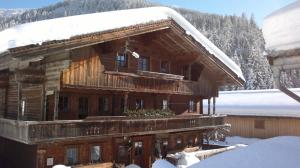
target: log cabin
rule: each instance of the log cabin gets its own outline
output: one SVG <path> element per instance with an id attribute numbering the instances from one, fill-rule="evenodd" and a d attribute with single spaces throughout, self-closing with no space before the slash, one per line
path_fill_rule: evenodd
<path id="1" fill-rule="evenodd" d="M 0 32 L 0 85 L 0 118 L 0 156 L 3 164 L 7 164 L 11 167 L 51 167 L 58 164 L 77 166 L 106 163 L 136 164 L 142 167 L 150 167 L 155 158 L 161 157 L 161 151 L 168 152 L 181 150 L 187 147 L 202 146 L 202 133 L 225 125 L 224 116 L 220 115 L 204 115 L 202 103 L 204 99 L 210 99 L 218 96 L 218 88 L 224 85 L 241 85 L 245 82 L 240 68 L 178 13 L 171 9 L 163 7 L 145 8 L 81 15 L 41 21 L 20 25 Z"/>

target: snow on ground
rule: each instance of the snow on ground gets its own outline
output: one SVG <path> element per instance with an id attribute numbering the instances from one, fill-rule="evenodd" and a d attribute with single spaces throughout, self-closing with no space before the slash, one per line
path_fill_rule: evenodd
<path id="1" fill-rule="evenodd" d="M 224 142 L 222 141 L 209 141 L 209 144 L 225 146 L 234 146 L 249 145 L 259 141 L 260 140 L 262 139 L 254 138 L 248 138 L 237 136 L 233 136 L 231 137 L 226 137 L 225 141 Z"/>
<path id="2" fill-rule="evenodd" d="M 63 165 L 56 165 L 51 168 L 71 168 L 71 167 Z"/>
<path id="3" fill-rule="evenodd" d="M 270 89 L 266 90 L 251 90 L 229 91 L 223 91 L 219 93 L 219 97 L 216 100 L 216 114 L 240 115 L 266 116 L 271 116 L 294 117 L 300 117 L 299 108 L 300 110 L 300 104 L 296 101 L 277 89 Z M 300 96 L 300 88 L 293 88 L 290 90 Z M 204 113 L 207 113 L 207 101 L 204 101 Z"/>
<path id="4" fill-rule="evenodd" d="M 300 163 L 300 158 L 299 160 L 300 152 L 300 137 L 285 136 L 283 137 L 278 137 L 262 140 L 252 144 L 247 147 L 241 148 L 216 155 L 195 164 L 188 168 L 294 168 L 299 167 Z"/>
<path id="5" fill-rule="evenodd" d="M 202 34 L 182 16 L 174 10 L 166 7 L 151 7 L 149 8 L 144 8 L 124 10 L 106 12 L 80 15 L 60 18 L 58 18 L 35 22 L 19 25 L 9 29 L 0 32 L 0 53 L 9 50 L 7 49 L 34 44 L 41 44 L 47 41 L 69 39 L 75 36 L 111 30 L 124 27 L 169 19 L 173 20 L 183 28 L 186 32 L 186 34 L 190 35 L 197 41 L 206 48 L 207 51 L 209 52 L 222 62 L 236 74 L 241 80 L 245 80 L 240 67 L 236 64 L 223 52 L 210 41 Z"/>

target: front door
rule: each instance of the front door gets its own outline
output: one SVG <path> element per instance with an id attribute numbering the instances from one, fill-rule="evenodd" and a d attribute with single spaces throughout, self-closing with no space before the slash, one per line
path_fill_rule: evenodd
<path id="1" fill-rule="evenodd" d="M 133 137 L 132 140 L 132 147 L 131 158 L 131 162 L 141 167 L 146 168 L 151 166 L 151 157 L 152 159 L 151 153 L 153 153 L 152 150 L 152 136 L 141 136 L 139 137 Z"/>

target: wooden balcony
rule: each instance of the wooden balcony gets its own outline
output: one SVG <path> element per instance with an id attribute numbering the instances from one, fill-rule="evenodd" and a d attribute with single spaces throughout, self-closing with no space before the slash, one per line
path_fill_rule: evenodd
<path id="1" fill-rule="evenodd" d="M 62 87 L 67 88 L 83 88 L 96 89 L 115 90 L 137 92 L 164 93 L 167 94 L 180 94 L 189 95 L 206 96 L 211 95 L 211 86 L 204 82 L 200 83 L 199 82 L 182 80 L 182 76 L 170 74 L 164 74 L 164 79 L 158 76 L 162 76 L 161 73 L 147 72 L 139 72 L 138 74 L 117 72 L 106 72 L 98 76 L 89 78 L 90 79 L 79 80 L 71 79 L 64 76 L 62 80 Z"/>
<path id="2" fill-rule="evenodd" d="M 97 117 L 93 119 L 80 120 L 46 121 L 18 121 L 0 118 L 0 136 L 28 144 L 35 144 L 41 142 L 50 142 L 70 138 L 79 138 L 102 137 L 114 137 L 127 136 L 151 134 L 194 130 L 205 129 L 210 129 L 224 125 L 224 120 L 225 116 L 209 116 L 194 115 L 190 116 L 177 116 L 168 118 L 150 119 L 135 119 L 124 117 Z"/>

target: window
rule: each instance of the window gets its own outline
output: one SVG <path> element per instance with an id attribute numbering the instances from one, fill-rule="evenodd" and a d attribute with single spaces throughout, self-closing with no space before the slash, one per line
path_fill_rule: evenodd
<path id="1" fill-rule="evenodd" d="M 124 53 L 120 54 L 119 52 L 117 55 L 117 63 L 118 67 L 127 67 L 127 55 Z"/>
<path id="2" fill-rule="evenodd" d="M 191 136 L 188 140 L 188 146 L 190 147 L 194 145 L 194 140 L 196 140 L 192 137 Z"/>
<path id="3" fill-rule="evenodd" d="M 162 103 L 162 108 L 163 110 L 167 110 L 168 108 L 168 102 L 165 98 Z"/>
<path id="4" fill-rule="evenodd" d="M 101 150 L 101 146 L 93 146 L 91 147 L 91 151 L 90 156 L 91 156 L 90 160 L 91 158 L 91 163 L 98 163 L 102 161 L 102 157 L 101 156 L 102 152 Z"/>
<path id="5" fill-rule="evenodd" d="M 74 148 L 68 148 L 66 151 L 66 157 L 67 165 L 73 165 L 78 164 L 78 148 L 72 147 Z"/>
<path id="6" fill-rule="evenodd" d="M 125 99 L 123 98 L 121 98 L 120 103 L 120 111 L 122 114 L 125 110 Z"/>
<path id="7" fill-rule="evenodd" d="M 189 66 L 187 65 L 183 67 L 182 70 L 182 75 L 184 76 L 184 80 L 189 80 Z"/>
<path id="8" fill-rule="evenodd" d="M 168 140 L 166 139 L 162 141 L 164 142 L 163 143 L 162 142 L 163 146 L 168 146 Z"/>
<path id="9" fill-rule="evenodd" d="M 180 137 L 179 136 L 176 140 L 176 145 L 177 147 L 181 147 L 182 145 L 182 138 Z"/>
<path id="10" fill-rule="evenodd" d="M 145 108 L 144 107 L 144 101 L 141 99 L 137 99 L 136 102 L 136 110 L 141 109 Z"/>
<path id="11" fill-rule="evenodd" d="M 265 121 L 263 120 L 256 120 L 255 119 L 254 124 L 255 129 L 265 129 Z"/>
<path id="12" fill-rule="evenodd" d="M 167 61 L 161 61 L 161 68 L 160 68 L 162 73 L 169 73 L 169 62 Z"/>
<path id="13" fill-rule="evenodd" d="M 195 106 L 194 100 L 190 100 L 189 103 L 189 112 L 195 112 L 196 107 Z"/>
<path id="14" fill-rule="evenodd" d="M 79 100 L 79 119 L 83 119 L 87 117 L 88 115 L 88 98 L 86 97 L 80 97 Z"/>
<path id="15" fill-rule="evenodd" d="M 143 142 L 139 141 L 140 142 L 136 142 L 134 143 L 135 151 L 135 156 L 142 156 L 143 148 Z"/>
<path id="16" fill-rule="evenodd" d="M 68 97 L 66 96 L 59 96 L 59 101 L 58 106 L 59 112 L 68 112 Z"/>
<path id="17" fill-rule="evenodd" d="M 107 113 L 109 110 L 109 98 L 107 97 L 103 97 L 99 98 L 99 108 L 98 106 L 100 114 Z"/>
<path id="18" fill-rule="evenodd" d="M 138 65 L 138 69 L 142 71 L 149 71 L 149 58 L 145 57 L 140 57 L 139 60 Z"/>

